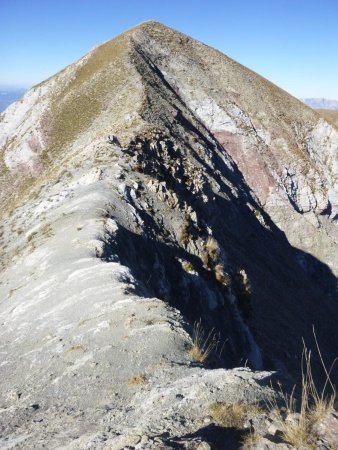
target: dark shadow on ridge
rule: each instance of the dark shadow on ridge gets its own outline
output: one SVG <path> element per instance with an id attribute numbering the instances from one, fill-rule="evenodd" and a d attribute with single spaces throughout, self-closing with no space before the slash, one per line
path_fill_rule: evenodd
<path id="1" fill-rule="evenodd" d="M 207 237 L 207 227 L 211 228 L 214 236 L 221 246 L 222 255 L 231 268 L 242 268 L 248 274 L 252 287 L 250 318 L 243 318 L 262 351 L 265 369 L 279 370 L 293 379 L 300 371 L 300 358 L 304 339 L 307 346 L 312 349 L 315 376 L 318 381 L 323 380 L 323 372 L 315 348 L 312 331 L 314 325 L 323 355 L 328 366 L 337 355 L 336 343 L 338 339 L 338 304 L 337 279 L 328 267 L 313 256 L 291 246 L 284 234 L 257 203 L 237 166 L 233 162 L 229 168 L 223 157 L 224 149 L 206 128 L 187 107 L 156 66 L 140 49 L 135 48 L 135 65 L 149 85 L 168 106 L 168 111 L 147 91 L 147 107 L 143 114 L 148 122 L 168 124 L 168 154 L 172 161 L 178 160 L 183 168 L 185 157 L 190 155 L 200 164 L 207 182 L 203 189 L 211 200 L 206 203 L 197 195 L 193 195 L 187 187 L 184 173 L 178 174 L 181 178 L 178 182 L 145 137 L 136 140 L 142 149 L 138 152 L 135 148 L 131 153 L 144 168 L 144 173 L 165 182 L 177 195 L 180 208 L 185 204 L 191 206 L 199 218 L 198 226 L 190 230 L 192 241 L 198 237 Z M 191 325 L 201 317 L 207 330 L 215 327 L 222 340 L 229 339 L 220 362 L 220 366 L 231 367 L 245 364 L 248 348 L 236 321 L 235 312 L 227 300 L 228 293 L 203 266 L 199 257 L 190 253 L 185 245 L 180 244 L 170 236 L 170 232 L 150 214 L 139 208 L 136 201 L 129 200 L 143 220 L 145 233 L 141 235 L 121 226 L 110 251 L 117 254 L 121 263 L 129 267 L 139 283 L 141 295 L 155 296 L 178 308 Z M 199 272 L 199 277 L 185 273 L 177 258 L 187 260 Z M 267 227 L 261 225 L 247 206 L 248 201 L 262 215 Z M 238 196 L 234 195 L 224 178 L 238 188 Z M 170 136 L 179 143 L 179 150 L 175 149 L 170 141 Z M 212 185 L 214 179 L 220 187 L 219 193 L 215 193 Z M 210 302 L 211 295 L 216 299 L 217 306 L 213 308 Z M 332 375 L 338 385 L 338 369 Z M 201 146 L 192 144 L 195 138 Z M 208 163 L 208 158 L 212 160 L 213 167 Z"/>

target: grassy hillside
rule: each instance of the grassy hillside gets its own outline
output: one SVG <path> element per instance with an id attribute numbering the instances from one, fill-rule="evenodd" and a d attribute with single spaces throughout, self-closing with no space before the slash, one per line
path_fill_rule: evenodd
<path id="1" fill-rule="evenodd" d="M 318 110 L 315 110 L 328 121 L 331 123 L 333 123 L 338 129 L 338 110 L 319 109 Z"/>

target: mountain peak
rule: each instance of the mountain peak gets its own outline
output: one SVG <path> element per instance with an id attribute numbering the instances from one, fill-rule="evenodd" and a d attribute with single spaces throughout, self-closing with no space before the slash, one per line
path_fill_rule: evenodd
<path id="1" fill-rule="evenodd" d="M 137 30 L 150 31 L 155 32 L 155 31 L 164 33 L 167 32 L 173 32 L 178 34 L 182 34 L 181 32 L 177 31 L 176 30 L 161 22 L 154 20 L 149 20 L 142 22 L 139 24 L 134 26 L 125 32 L 126 33 Z"/>
<path id="2" fill-rule="evenodd" d="M 3 438 L 24 448 L 116 448 L 190 446 L 195 435 L 200 443 L 201 428 L 211 403 L 222 405 L 230 399 L 238 403 L 271 401 L 273 372 L 292 386 L 299 375 L 303 341 L 311 348 L 314 327 L 324 360 L 331 362 L 337 355 L 338 197 L 337 130 L 311 109 L 259 75 L 216 50 L 152 20 L 142 24 L 93 49 L 81 59 L 34 88 L 0 115 L 0 195 L 1 217 L 0 305 L 1 333 L 0 396 Z M 313 348 L 314 378 L 321 381 L 320 359 Z M 332 369 L 332 380 L 338 382 L 337 368 Z"/>
<path id="3" fill-rule="evenodd" d="M 130 29 L 139 29 L 156 28 L 167 29 L 171 29 L 170 27 L 166 25 L 161 22 L 155 20 L 149 19 L 136 25 Z"/>

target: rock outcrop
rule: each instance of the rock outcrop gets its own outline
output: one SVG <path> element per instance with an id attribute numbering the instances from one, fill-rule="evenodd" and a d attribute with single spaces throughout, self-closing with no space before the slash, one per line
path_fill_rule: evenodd
<path id="1" fill-rule="evenodd" d="M 96 48 L 75 63 L 34 88 L 0 115 L 0 205 L 2 213 L 1 236 L 2 245 L 0 291 L 1 448 L 187 448 L 187 441 L 198 442 L 198 431 L 209 426 L 208 406 L 215 401 L 261 402 L 274 395 L 269 383 L 277 376 L 292 384 L 299 374 L 302 339 L 312 347 L 314 326 L 325 361 L 331 362 L 337 355 L 338 195 L 338 130 L 318 114 L 266 80 L 217 51 L 160 24 L 149 21 Z M 203 327 L 202 343 L 210 336 L 214 349 L 205 364 L 192 360 L 193 328 L 200 320 Z M 321 379 L 319 358 L 313 355 L 314 377 Z"/>

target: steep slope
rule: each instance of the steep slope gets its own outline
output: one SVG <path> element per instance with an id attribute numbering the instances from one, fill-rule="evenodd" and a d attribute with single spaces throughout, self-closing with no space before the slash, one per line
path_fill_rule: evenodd
<path id="1" fill-rule="evenodd" d="M 330 211 L 330 217 L 335 218 L 337 211 L 337 199 L 335 194 L 337 186 L 337 165 L 336 161 L 337 141 L 337 131 L 318 119 L 314 112 L 304 106 L 298 101 L 265 80 L 215 51 L 188 39 L 185 44 L 177 48 L 177 41 L 171 33 L 166 34 L 167 40 L 160 39 L 154 28 L 144 39 L 144 33 L 140 38 L 142 47 L 147 40 L 148 58 L 158 66 L 161 72 L 188 107 L 225 148 L 237 165 L 262 204 L 282 230 L 286 232 L 291 244 L 313 254 L 326 263 L 337 273 L 337 259 L 333 260 L 332 244 L 337 242 L 337 234 L 333 231 L 333 237 L 327 239 L 327 232 L 320 238 L 310 239 L 318 223 L 313 214 L 320 216 L 322 212 Z M 324 218 L 320 217 L 319 225 L 325 229 L 328 226 L 325 213 Z M 302 233 L 307 235 L 307 244 L 301 237 Z M 297 220 L 290 224 L 290 215 Z M 180 58 L 174 57 L 179 48 Z"/>
<path id="2" fill-rule="evenodd" d="M 114 448 L 124 448 L 141 434 L 179 436 L 196 431 L 208 410 L 208 402 L 226 399 L 259 399 L 271 394 L 267 387 L 271 373 L 232 369 L 245 364 L 256 370 L 280 370 L 280 376 L 294 380 L 298 372 L 303 337 L 310 347 L 314 325 L 325 359 L 332 361 L 336 354 L 338 308 L 337 297 L 338 135 L 336 129 L 310 109 L 258 75 L 216 51 L 158 23 L 147 22 L 94 49 L 76 63 L 28 92 L 22 100 L 12 105 L 0 116 L 2 237 L 2 267 L 0 291 L 2 408 L 3 435 L 20 448 L 32 448 L 40 441 L 50 448 L 104 448 L 107 438 Z M 201 319 L 206 332 L 214 328 L 222 352 L 215 352 L 206 370 L 192 362 L 188 352 L 194 323 Z M 317 360 L 313 360 L 316 378 L 322 378 Z M 134 425 L 142 414 L 139 429 Z"/>

